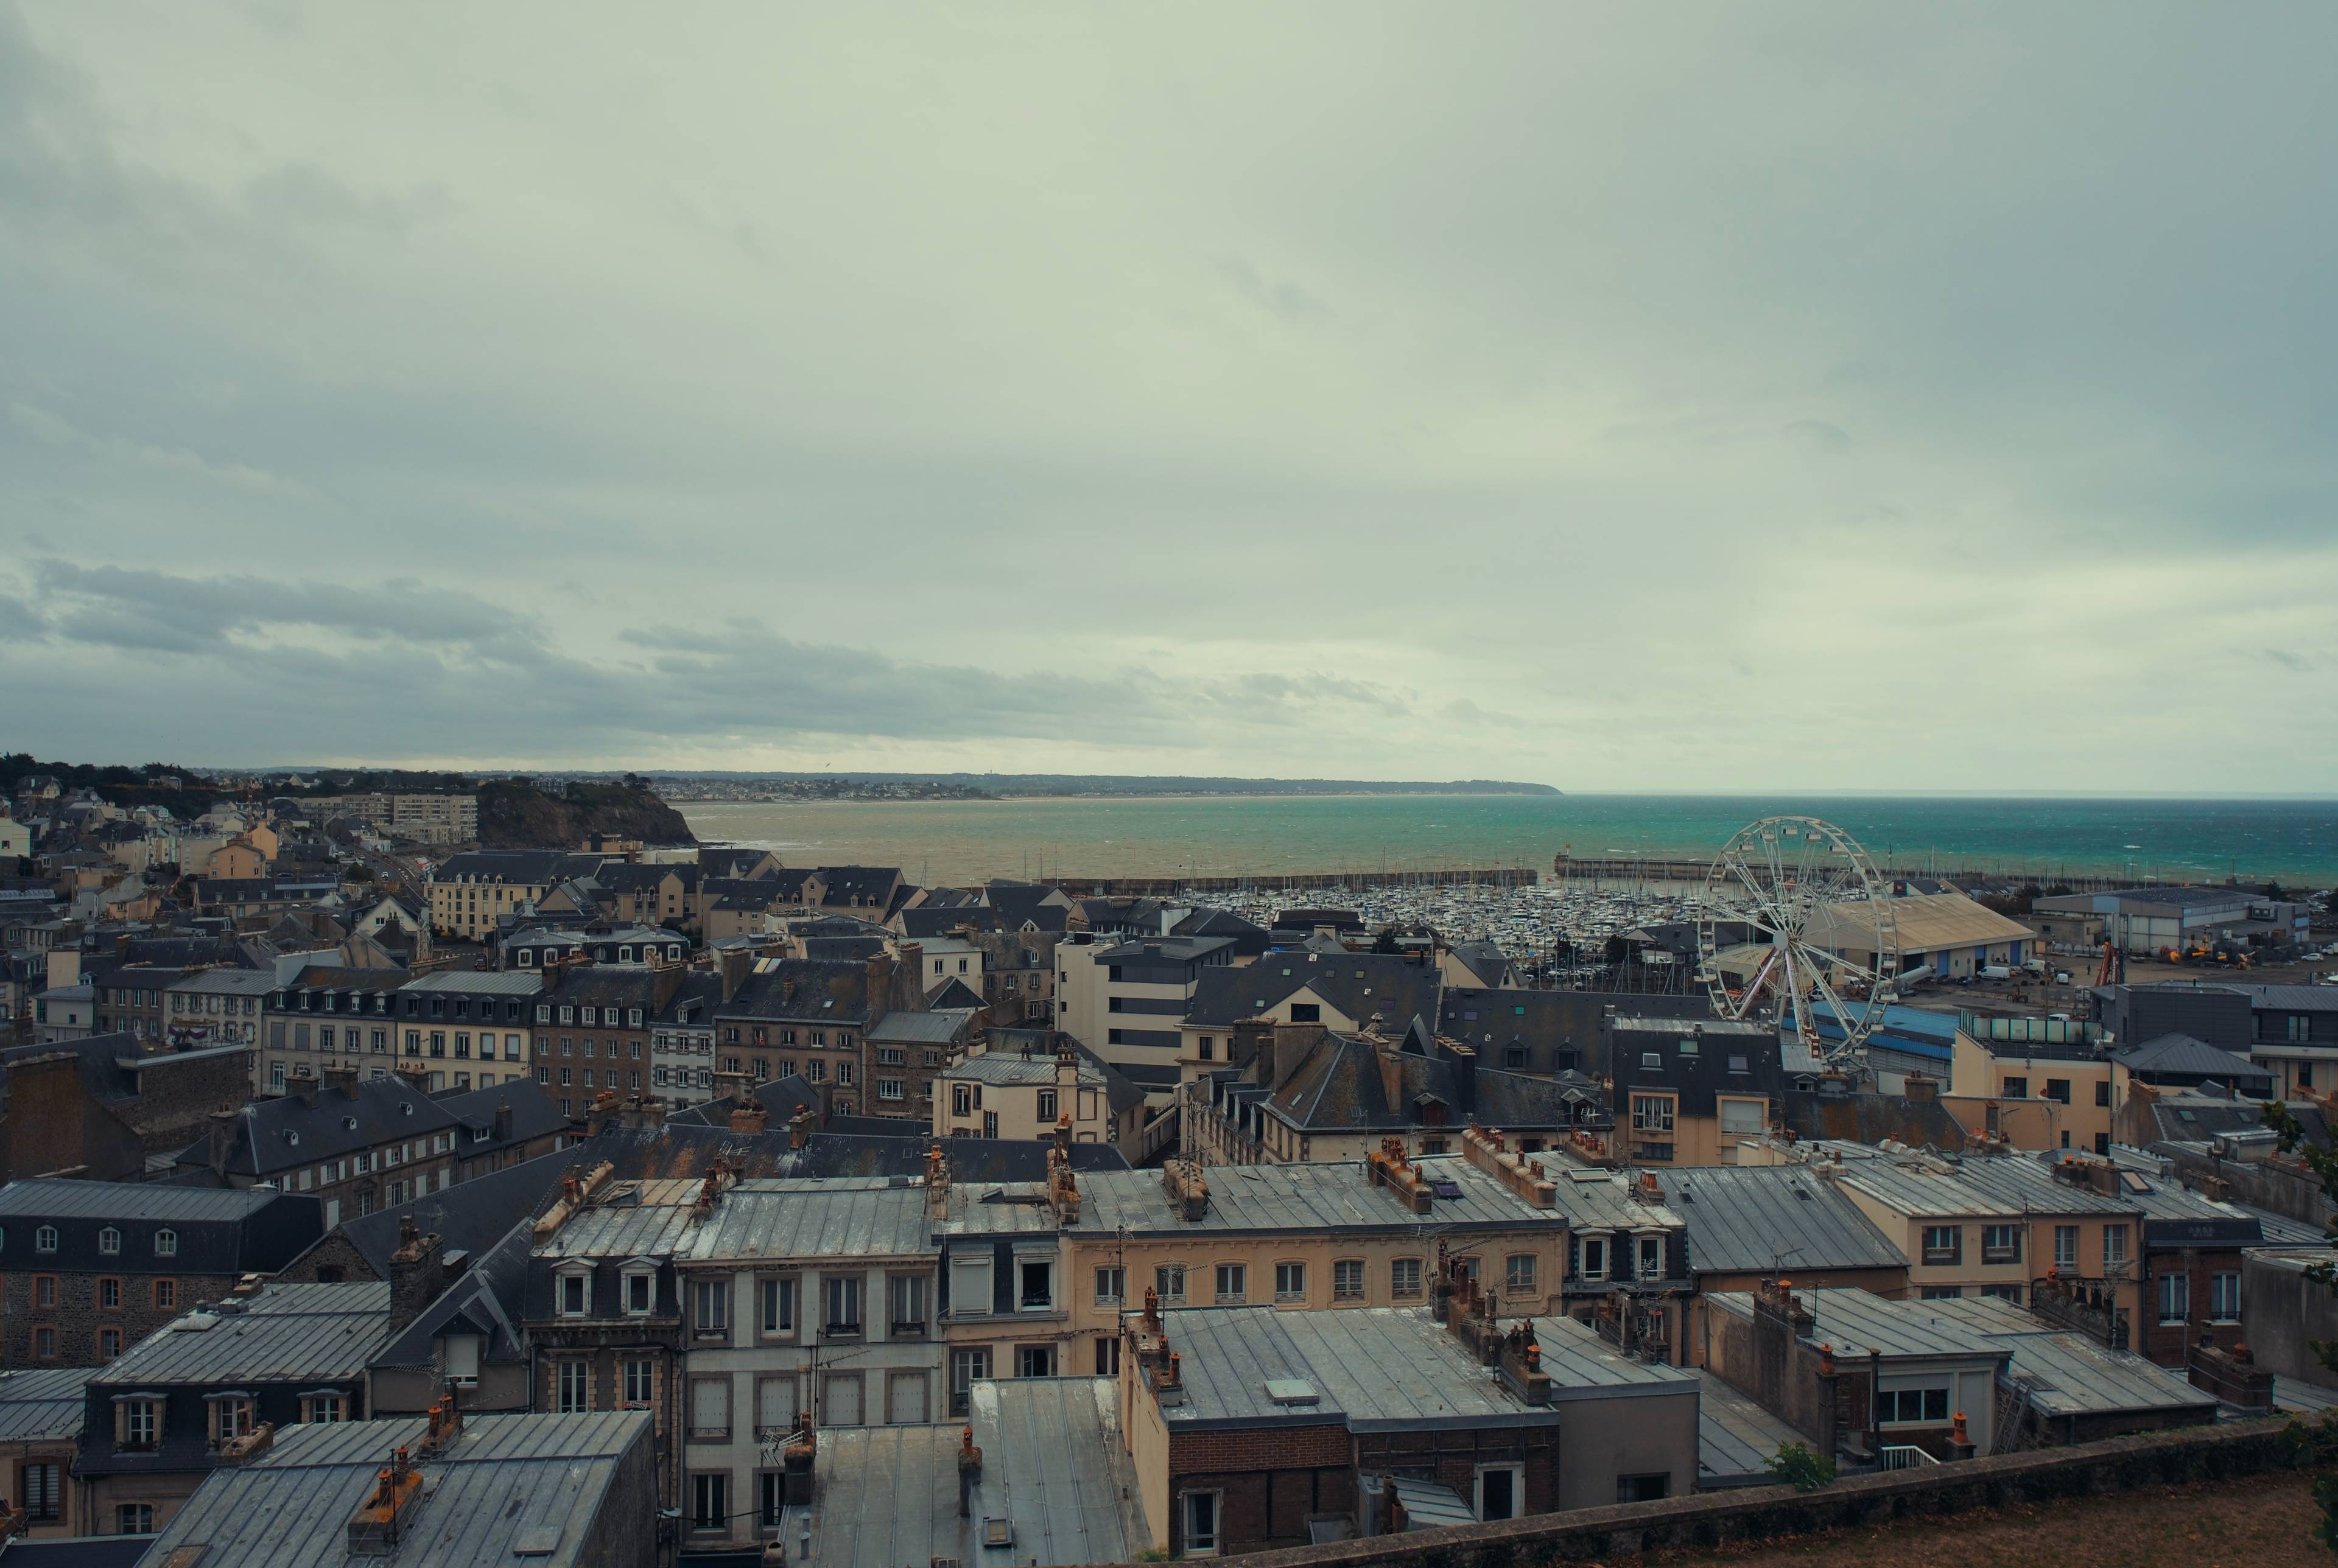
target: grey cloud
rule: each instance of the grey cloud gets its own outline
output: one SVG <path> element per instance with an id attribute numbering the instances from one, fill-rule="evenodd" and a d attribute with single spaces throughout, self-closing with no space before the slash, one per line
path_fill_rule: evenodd
<path id="1" fill-rule="evenodd" d="M 1440 717 L 1451 723 L 1472 727 L 1494 726 L 1515 727 L 1518 721 L 1515 716 L 1508 712 L 1487 710 L 1469 698 L 1460 698 L 1446 704 L 1440 710 Z"/>
<path id="2" fill-rule="evenodd" d="M 46 636 L 48 630 L 46 619 L 29 603 L 13 595 L 0 593 L 0 641 L 33 641 Z"/>
<path id="3" fill-rule="evenodd" d="M 1547 7 L 1485 11 L 1461 30 L 1421 9 L 1120 10 L 1076 31 L 996 13 L 1045 49 L 876 8 L 746 5 L 634 63 L 613 0 L 446 18 L 364 7 L 152 7 L 127 48 L 106 6 L 0 4 L 0 548 L 74 562 L 34 591 L 0 574 L 10 730 L 88 737 L 93 715 L 187 729 L 221 762 L 319 748 L 705 761 L 793 734 L 883 735 L 979 768 L 1207 752 L 1223 771 L 1404 774 L 1441 747 L 1454 771 L 1581 786 L 1985 788 L 2004 782 L 1994 736 L 2088 714 L 2100 737 L 2039 764 L 2024 787 L 2203 786 L 2247 754 L 2252 789 L 2324 789 L 2338 739 L 2304 724 L 2255 751 L 2245 687 L 2294 684 L 2284 651 L 2326 674 L 2338 502 L 2338 161 L 2319 158 L 2338 10 L 2294 6 L 2251 24 L 2153 0 L 2123 29 L 2051 7 L 1973 14 L 1814 4 L 1603 10 L 1594 28 Z M 2223 660 L 2245 691 L 2215 704 L 2070 650 L 2133 645 L 2181 670 Z M 1752 681 L 1793 691 L 1811 670 L 1863 711 L 1898 715 L 1894 745 L 1787 701 L 1747 718 Z M 1993 692 L 1988 703 L 1911 707 L 1923 689 Z"/>
<path id="4" fill-rule="evenodd" d="M 400 233 L 417 223 L 452 212 L 458 205 L 442 185 L 427 185 L 403 196 L 359 191 L 309 162 L 286 163 L 244 183 L 242 197 L 256 215 L 297 222 L 371 229 Z"/>
<path id="5" fill-rule="evenodd" d="M 946 741 L 1017 736 L 1156 746 L 1285 728 L 1343 705 L 1384 716 L 1407 711 L 1401 699 L 1369 682 L 1321 673 L 1262 673 L 1195 682 L 1141 669 L 1104 673 L 1002 672 L 970 665 L 909 662 L 869 650 L 802 642 L 735 618 L 722 632 L 662 627 L 624 629 L 615 641 L 643 656 L 634 662 L 597 662 L 555 646 L 544 625 L 468 593 L 398 581 L 370 589 L 247 576 L 197 577 L 44 559 L 35 566 L 36 587 L 58 607 L 47 623 L 58 640 L 128 655 L 179 654 L 225 700 L 249 686 L 250 722 L 284 730 L 288 746 L 309 725 L 336 730 L 335 710 L 354 709 L 388 719 L 408 709 L 414 729 L 369 725 L 344 753 L 395 757 L 427 748 L 430 704 L 467 715 L 457 731 L 516 758 L 591 740 L 618 748 L 715 740 L 766 742 L 813 735 Z M 342 652 L 280 636 L 289 629 L 337 632 L 368 646 Z"/>
<path id="6" fill-rule="evenodd" d="M 1221 257 L 1217 264 L 1218 272 L 1243 299 L 1292 325 L 1312 324 L 1329 320 L 1332 314 L 1329 307 L 1313 294 L 1289 279 L 1270 279 L 1240 256 Z"/>
<path id="7" fill-rule="evenodd" d="M 389 640 L 465 647 L 482 658 L 504 662 L 539 663 L 546 655 L 542 628 L 534 618 L 461 591 L 428 589 L 411 580 L 397 580 L 362 590 L 316 582 L 285 583 L 252 576 L 189 577 L 152 570 L 85 565 L 53 558 L 37 563 L 34 580 L 41 590 L 63 602 L 57 628 L 73 640 L 146 650 L 214 653 L 231 652 L 238 642 L 287 627 L 311 628 L 366 641 Z"/>
<path id="8" fill-rule="evenodd" d="M 1793 422 L 1784 426 L 1784 434 L 1796 444 L 1808 449 L 1829 453 L 1838 453 L 1849 450 L 1854 445 L 1852 436 L 1839 426 L 1823 420 L 1805 419 Z"/>

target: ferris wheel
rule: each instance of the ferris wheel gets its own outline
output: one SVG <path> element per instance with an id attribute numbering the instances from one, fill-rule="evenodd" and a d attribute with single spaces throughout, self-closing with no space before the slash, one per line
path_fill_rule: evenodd
<path id="1" fill-rule="evenodd" d="M 1722 1017 L 1764 1022 L 1793 1031 L 1813 1057 L 1830 1066 L 1864 1063 L 1864 1045 L 1895 997 L 1901 956 L 1890 890 L 1856 839 L 1833 824 L 1810 817 L 1781 816 L 1759 819 L 1736 832 L 1714 858 L 1707 877 L 1698 919 L 1699 974 Z M 1821 1033 L 1822 1021 L 1836 1026 L 1828 1035 Z"/>

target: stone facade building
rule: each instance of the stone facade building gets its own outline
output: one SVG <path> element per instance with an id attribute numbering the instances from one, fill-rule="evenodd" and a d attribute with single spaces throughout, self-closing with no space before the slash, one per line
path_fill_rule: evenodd
<path id="1" fill-rule="evenodd" d="M 9 1367 L 95 1366 L 109 1362 L 196 1303 L 223 1297 L 246 1274 L 273 1272 L 319 1239 L 324 1226 L 316 1199 L 260 1190 L 234 1191 L 87 1181 L 36 1179 L 0 1187 L 0 1346 Z"/>

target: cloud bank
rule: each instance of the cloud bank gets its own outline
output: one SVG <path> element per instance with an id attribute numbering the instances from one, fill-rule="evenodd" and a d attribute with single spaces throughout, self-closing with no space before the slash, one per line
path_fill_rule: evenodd
<path id="1" fill-rule="evenodd" d="M 2338 163 L 2325 155 L 2338 13 L 2129 6 L 2120 24 L 2007 5 L 1932 15 L 1851 5 L 1181 8 L 713 9 L 685 23 L 619 8 L 0 4 L 0 709 L 10 743 L 92 759 L 948 768 L 1534 778 L 1571 789 L 2327 789 L 2337 759 L 2338 590 Z"/>

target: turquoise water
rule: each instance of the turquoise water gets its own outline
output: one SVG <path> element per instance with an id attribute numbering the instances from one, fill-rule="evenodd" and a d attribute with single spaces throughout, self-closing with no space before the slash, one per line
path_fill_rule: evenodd
<path id="1" fill-rule="evenodd" d="M 1880 865 L 1992 869 L 2048 878 L 2059 872 L 2151 876 L 2184 881 L 2254 876 L 2327 887 L 2338 879 L 2338 801 L 1817 797 L 1567 796 L 1559 797 L 1384 797 L 1035 799 L 958 802 L 683 803 L 680 808 L 702 839 L 771 846 L 790 864 L 897 864 L 917 881 L 960 884 L 987 877 L 1235 875 L 1520 866 L 1547 869 L 1562 848 L 1577 856 L 1708 857 L 1734 829 L 1763 815 L 1822 816 L 1857 837 Z"/>

